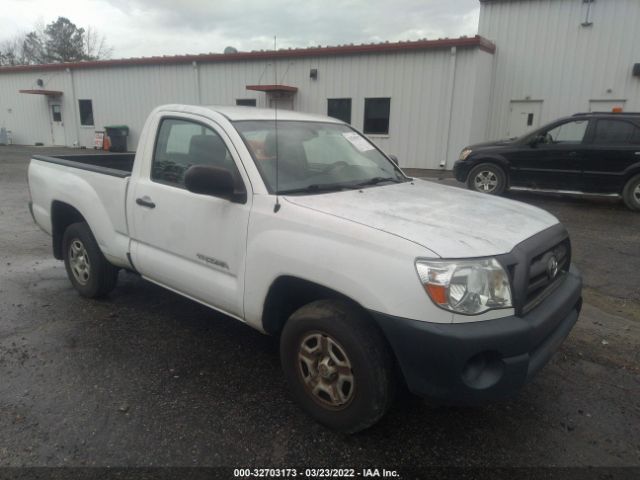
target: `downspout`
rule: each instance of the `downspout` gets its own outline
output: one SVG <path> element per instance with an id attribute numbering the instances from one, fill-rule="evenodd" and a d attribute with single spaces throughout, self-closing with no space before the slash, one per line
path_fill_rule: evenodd
<path id="1" fill-rule="evenodd" d="M 73 73 L 73 71 L 69 68 L 66 69 L 70 76 L 72 97 L 72 103 L 73 101 L 72 107 L 74 127 L 76 135 L 76 139 L 72 146 L 80 146 L 79 141 L 80 134 L 79 133 L 79 123 L 78 118 L 79 114 L 76 116 L 76 108 L 78 104 L 76 97 L 75 83 Z M 66 139 L 66 128 L 65 130 L 65 141 Z"/>
<path id="2" fill-rule="evenodd" d="M 454 45 L 450 50 L 449 73 L 449 87 L 447 92 L 448 104 L 448 108 L 446 111 L 446 120 L 445 120 L 447 127 L 445 143 L 445 151 L 443 156 L 439 165 L 442 170 L 446 168 L 449 152 L 449 143 L 451 134 L 452 122 L 452 112 L 453 108 L 455 84 L 456 70 L 456 59 L 457 49 Z"/>
<path id="3" fill-rule="evenodd" d="M 200 72 L 198 63 L 194 60 L 192 63 L 194 73 L 194 77 L 196 96 L 196 102 L 197 106 L 202 104 L 201 98 L 200 79 Z"/>

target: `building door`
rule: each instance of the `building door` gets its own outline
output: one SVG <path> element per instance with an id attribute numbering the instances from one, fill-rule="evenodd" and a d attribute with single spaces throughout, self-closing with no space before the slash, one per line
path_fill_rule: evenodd
<path id="1" fill-rule="evenodd" d="M 514 137 L 518 137 L 540 126 L 540 119 L 542 107 L 542 101 L 511 101 L 510 106 L 510 111 L 507 135 L 509 138 Z"/>
<path id="2" fill-rule="evenodd" d="M 65 137 L 64 124 L 62 114 L 62 109 L 61 104 L 58 100 L 54 102 L 49 102 L 49 113 L 51 121 L 51 127 L 52 145 L 58 145 L 62 146 L 66 145 Z"/>
<path id="3" fill-rule="evenodd" d="M 280 110 L 294 110 L 293 97 L 289 95 L 284 96 L 280 96 L 271 95 L 269 98 L 269 104 L 270 108 L 276 108 Z"/>
<path id="4" fill-rule="evenodd" d="M 624 109 L 625 104 L 626 100 L 589 100 L 589 112 L 612 112 L 614 108 L 619 108 Z"/>

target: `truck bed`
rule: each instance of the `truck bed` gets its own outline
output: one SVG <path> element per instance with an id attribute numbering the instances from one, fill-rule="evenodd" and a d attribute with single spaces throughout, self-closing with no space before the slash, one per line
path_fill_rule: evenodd
<path id="1" fill-rule="evenodd" d="M 57 155 L 53 156 L 39 155 L 34 155 L 33 159 L 66 166 L 95 172 L 118 177 L 128 177 L 131 173 L 135 156 L 135 153 L 106 153 L 102 154 L 87 154 Z"/>

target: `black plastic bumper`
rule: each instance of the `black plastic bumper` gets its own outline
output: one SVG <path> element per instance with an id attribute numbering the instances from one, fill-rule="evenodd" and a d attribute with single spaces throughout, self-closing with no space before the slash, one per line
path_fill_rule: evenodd
<path id="1" fill-rule="evenodd" d="M 573 266 L 559 287 L 536 308 L 523 317 L 512 316 L 493 320 L 452 324 L 438 324 L 400 318 L 372 312 L 393 348 L 409 388 L 413 393 L 451 404 L 473 404 L 505 398 L 515 393 L 543 367 L 559 347 L 577 321 L 582 303 L 581 293 L 582 283 L 579 273 Z"/>
<path id="2" fill-rule="evenodd" d="M 464 161 L 458 160 L 454 163 L 453 170 L 453 174 L 456 179 L 460 182 L 466 182 L 469 172 L 473 165 L 468 161 Z"/>

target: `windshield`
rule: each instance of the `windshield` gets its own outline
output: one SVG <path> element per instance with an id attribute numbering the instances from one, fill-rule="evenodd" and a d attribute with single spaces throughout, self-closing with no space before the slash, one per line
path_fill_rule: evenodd
<path id="1" fill-rule="evenodd" d="M 319 122 L 285 121 L 278 121 L 276 138 L 275 122 L 270 120 L 240 121 L 233 123 L 243 138 L 270 193 L 315 193 L 389 183 L 395 183 L 409 180 L 400 170 L 382 154 L 364 137 L 345 125 Z M 277 185 L 276 189 L 276 156 L 278 157 Z"/>

